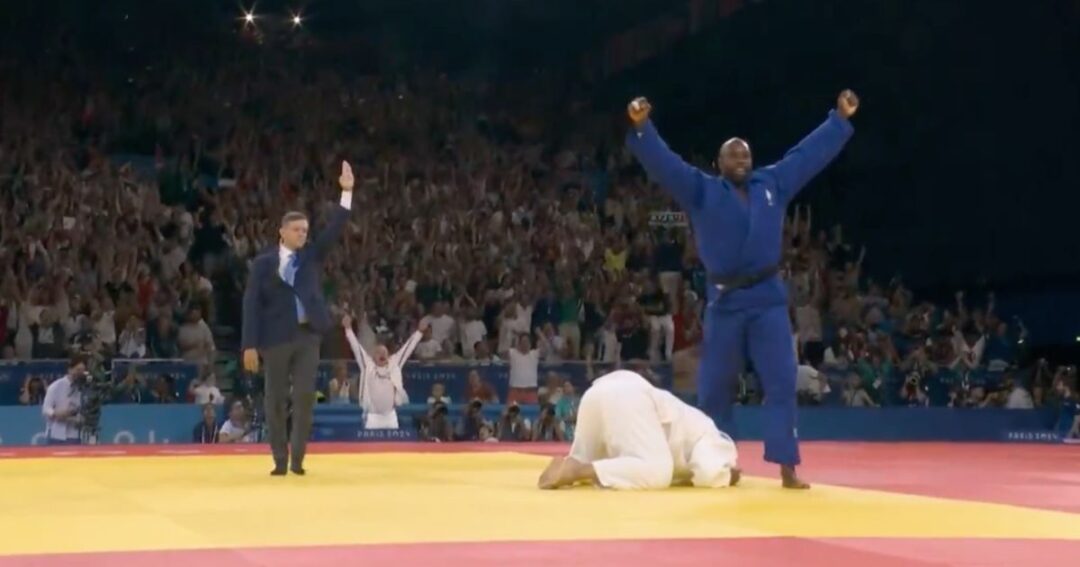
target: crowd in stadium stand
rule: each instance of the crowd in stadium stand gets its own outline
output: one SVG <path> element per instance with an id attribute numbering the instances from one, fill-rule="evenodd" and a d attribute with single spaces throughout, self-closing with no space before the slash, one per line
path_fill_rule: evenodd
<path id="1" fill-rule="evenodd" d="M 349 229 L 327 265 L 327 296 L 338 311 L 356 315 L 361 343 L 398 342 L 429 316 L 432 332 L 416 355 L 422 361 L 510 360 L 513 349 L 537 353 L 541 360 L 674 362 L 677 374 L 693 375 L 700 338 L 705 280 L 689 231 L 662 190 L 647 181 L 604 118 L 558 90 L 548 76 L 496 85 L 421 72 L 399 80 L 306 72 L 283 60 L 255 66 L 226 61 L 212 68 L 177 66 L 145 82 L 83 72 L 78 66 L 56 70 L 69 81 L 46 80 L 53 73 L 8 73 L 0 97 L 0 342 L 3 359 L 62 359 L 73 349 L 122 358 L 181 358 L 202 365 L 208 378 L 221 345 L 234 345 L 247 261 L 276 242 L 277 221 L 286 210 L 309 210 L 317 220 L 333 200 L 341 159 L 348 159 L 357 171 L 357 195 Z M 1022 367 L 1023 325 L 998 318 L 992 297 L 957 296 L 954 305 L 938 306 L 916 300 L 900 280 L 872 283 L 862 272 L 865 250 L 845 240 L 840 226 L 825 230 L 807 207 L 795 206 L 788 221 L 784 265 L 801 363 L 798 382 L 801 403 L 1024 408 L 1049 404 L 1077 387 L 1075 367 L 1052 368 L 1041 360 Z M 224 401 L 212 380 L 198 380 L 187 393 L 127 379 L 124 401 Z M 741 403 L 761 403 L 752 373 L 743 378 Z M 516 435 L 510 415 L 506 425 L 474 431 L 477 437 Z M 44 385 L 28 379 L 22 402 L 39 404 Z M 546 389 L 557 418 L 563 389 L 556 375 Z M 350 396 L 339 383 L 324 393 L 328 401 Z M 336 334 L 323 351 L 346 357 Z M 545 438 L 561 434 L 539 428 L 529 435 Z"/>

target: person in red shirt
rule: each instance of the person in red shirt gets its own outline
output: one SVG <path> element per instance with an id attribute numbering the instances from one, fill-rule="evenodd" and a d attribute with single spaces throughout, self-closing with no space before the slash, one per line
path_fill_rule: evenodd
<path id="1" fill-rule="evenodd" d="M 678 352 L 696 345 L 702 341 L 702 329 L 700 319 L 695 311 L 695 301 L 684 293 L 680 298 L 674 317 L 675 336 L 673 352 Z"/>
<path id="2" fill-rule="evenodd" d="M 136 287 L 136 297 L 139 309 L 140 316 L 145 317 L 148 307 L 156 292 L 155 280 L 151 276 L 149 270 L 145 264 L 138 267 L 138 273 Z"/>

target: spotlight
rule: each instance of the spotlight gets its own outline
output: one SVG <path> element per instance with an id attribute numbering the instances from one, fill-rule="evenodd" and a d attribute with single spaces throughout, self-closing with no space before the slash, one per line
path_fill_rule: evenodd
<path id="1" fill-rule="evenodd" d="M 292 18 L 292 23 L 296 26 L 300 26 L 302 22 L 302 19 L 300 15 L 294 15 Z"/>
<path id="2" fill-rule="evenodd" d="M 255 18 L 253 13 L 252 12 L 248 12 L 244 14 L 244 19 L 246 23 L 253 23 Z"/>

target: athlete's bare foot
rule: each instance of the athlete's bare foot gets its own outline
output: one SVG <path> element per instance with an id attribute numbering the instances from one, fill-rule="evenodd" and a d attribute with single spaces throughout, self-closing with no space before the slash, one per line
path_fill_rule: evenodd
<path id="1" fill-rule="evenodd" d="M 731 475 L 729 485 L 733 487 L 738 485 L 741 479 L 741 469 L 737 467 L 733 467 L 731 470 Z"/>
<path id="2" fill-rule="evenodd" d="M 573 485 L 579 483 L 586 483 L 601 486 L 595 470 L 591 463 L 584 463 L 577 460 L 572 457 L 567 457 L 563 463 L 560 473 L 560 477 L 558 481 L 561 485 Z"/>
<path id="3" fill-rule="evenodd" d="M 809 484 L 801 480 L 797 475 L 793 466 L 783 465 L 781 467 L 782 487 L 790 489 L 803 490 L 811 488 Z"/>
<path id="4" fill-rule="evenodd" d="M 558 487 L 557 483 L 566 457 L 554 457 L 539 478 L 538 485 L 540 489 L 554 489 Z"/>
<path id="5" fill-rule="evenodd" d="M 580 483 L 590 483 L 600 486 L 595 470 L 591 464 L 579 462 L 571 457 L 555 457 L 543 473 L 538 484 L 541 489 L 555 489 Z"/>

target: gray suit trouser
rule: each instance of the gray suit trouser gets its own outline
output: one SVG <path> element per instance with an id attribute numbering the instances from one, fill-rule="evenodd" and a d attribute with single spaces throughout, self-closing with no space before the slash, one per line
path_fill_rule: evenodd
<path id="1" fill-rule="evenodd" d="M 281 467 L 288 461 L 290 454 L 287 436 L 288 405 L 291 394 L 292 407 L 291 456 L 293 468 L 301 468 L 306 452 L 306 445 L 311 433 L 315 398 L 316 376 L 320 354 L 321 335 L 305 327 L 301 327 L 294 338 L 289 342 L 261 350 L 265 368 L 265 409 L 269 440 L 275 464 Z"/>

